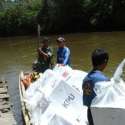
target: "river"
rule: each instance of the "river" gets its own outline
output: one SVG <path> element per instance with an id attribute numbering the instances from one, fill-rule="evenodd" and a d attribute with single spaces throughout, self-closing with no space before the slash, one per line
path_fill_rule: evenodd
<path id="1" fill-rule="evenodd" d="M 21 115 L 19 98 L 18 83 L 18 79 L 19 73 L 21 70 L 26 71 L 30 71 L 32 66 L 32 62 L 37 59 L 36 47 L 37 49 L 37 37 L 29 36 L 24 36 L 22 37 L 1 38 L 0 39 L 0 79 L 6 79 L 8 82 L 9 89 L 9 93 L 11 97 L 10 99 L 14 106 L 13 108 L 16 120 L 18 125 L 23 125 Z M 106 75 L 110 77 L 111 77 L 117 66 L 122 60 L 125 56 L 125 32 L 94 32 L 90 33 L 86 33 L 68 34 L 63 36 L 67 39 L 67 45 L 71 50 L 71 57 L 72 67 L 78 69 L 86 71 L 89 71 L 91 68 L 91 61 L 90 59 L 91 53 L 94 49 L 99 47 L 104 48 L 109 52 L 110 57 L 108 65 L 105 71 Z M 49 36 L 51 40 L 51 46 L 53 47 L 54 53 L 55 58 L 56 56 L 56 50 L 57 46 L 56 43 L 56 38 L 59 36 L 54 35 L 53 36 Z"/>

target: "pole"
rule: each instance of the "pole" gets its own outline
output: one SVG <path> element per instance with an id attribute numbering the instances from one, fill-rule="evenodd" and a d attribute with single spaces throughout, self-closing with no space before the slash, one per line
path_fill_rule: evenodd
<path id="1" fill-rule="evenodd" d="M 37 44 L 36 48 L 37 46 L 37 51 L 38 51 L 40 43 L 40 33 L 41 29 L 40 24 L 37 24 L 37 35 L 38 37 Z M 38 64 L 38 59 L 34 61 L 32 67 L 33 70 L 36 71 L 39 69 Z"/>
<path id="2" fill-rule="evenodd" d="M 40 34 L 41 28 L 39 23 L 37 26 L 38 39 L 37 46 L 39 49 L 40 41 Z"/>

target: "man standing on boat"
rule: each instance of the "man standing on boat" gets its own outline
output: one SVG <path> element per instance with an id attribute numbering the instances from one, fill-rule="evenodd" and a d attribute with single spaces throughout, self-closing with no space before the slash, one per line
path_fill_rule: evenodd
<path id="1" fill-rule="evenodd" d="M 60 37 L 57 39 L 58 48 L 57 53 L 57 64 L 66 65 L 70 65 L 70 50 L 65 44 L 66 40 L 64 39 L 66 38 Z"/>
<path id="2" fill-rule="evenodd" d="M 93 122 L 91 111 L 90 109 L 91 103 L 94 98 L 95 96 L 96 98 L 96 93 L 94 91 L 94 87 L 97 82 L 104 81 L 109 81 L 109 77 L 108 79 L 102 72 L 105 68 L 107 65 L 109 57 L 108 53 L 103 49 L 97 48 L 99 49 L 97 49 L 92 53 L 92 57 L 91 57 L 93 68 L 88 74 L 83 81 L 82 90 L 83 88 L 83 104 L 87 106 L 88 108 L 88 115 L 87 113 L 88 117 L 89 125 L 94 125 Z"/>
<path id="3" fill-rule="evenodd" d="M 49 41 L 48 37 L 44 37 L 40 47 L 38 49 L 38 59 L 37 66 L 36 70 L 39 72 L 43 72 L 47 69 L 52 68 L 52 62 L 51 62 L 53 54 L 52 55 L 52 50 L 49 46 Z"/>

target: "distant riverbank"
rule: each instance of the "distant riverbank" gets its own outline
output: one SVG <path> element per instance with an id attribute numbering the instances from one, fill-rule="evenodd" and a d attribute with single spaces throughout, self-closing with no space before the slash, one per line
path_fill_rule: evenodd
<path id="1" fill-rule="evenodd" d="M 62 0 L 30 0 L 30 2 L 26 0 L 20 1 L 6 1 L 6 2 L 3 0 L 0 4 L 0 36 L 4 36 L 4 37 L 8 36 L 27 35 L 37 34 L 37 24 L 39 23 L 41 26 L 41 34 L 59 34 L 83 32 L 104 31 L 108 31 L 125 30 L 125 15 L 124 17 L 125 9 L 125 0 L 120 1 L 118 0 L 95 0 L 97 1 L 89 0 L 69 0 L 65 2 Z"/>

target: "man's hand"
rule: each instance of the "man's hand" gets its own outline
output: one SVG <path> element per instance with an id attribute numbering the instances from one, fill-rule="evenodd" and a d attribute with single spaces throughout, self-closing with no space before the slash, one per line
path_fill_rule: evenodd
<path id="1" fill-rule="evenodd" d="M 43 55 L 43 57 L 46 62 L 49 57 L 48 54 L 47 54 L 44 52 L 39 48 L 38 51 L 39 52 L 42 57 Z"/>

